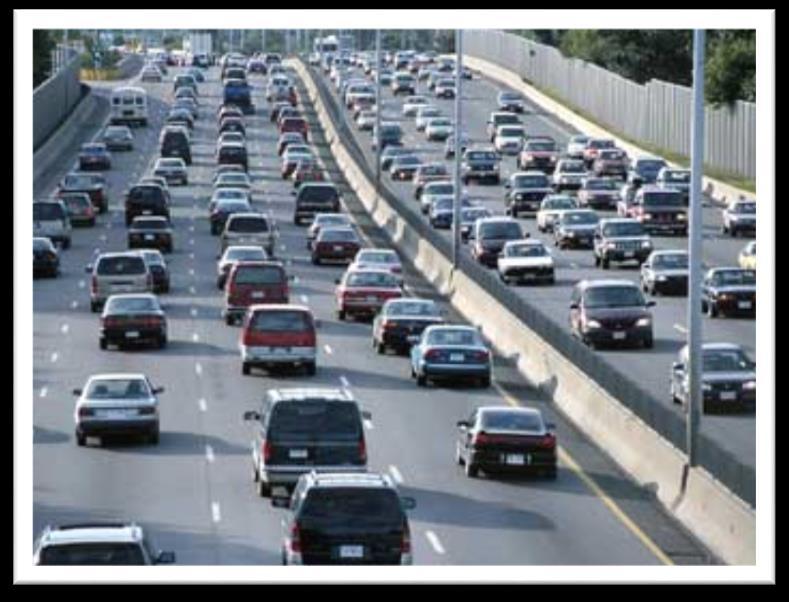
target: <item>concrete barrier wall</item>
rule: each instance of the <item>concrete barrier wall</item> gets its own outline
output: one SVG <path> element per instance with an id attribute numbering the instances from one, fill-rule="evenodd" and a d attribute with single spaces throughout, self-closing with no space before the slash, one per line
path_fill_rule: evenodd
<path id="1" fill-rule="evenodd" d="M 691 470 L 686 491 L 680 494 L 685 460 L 684 455 L 660 436 L 523 323 L 518 317 L 500 305 L 492 294 L 461 272 L 453 272 L 450 259 L 425 238 L 421 238 L 375 189 L 374 185 L 355 162 L 322 102 L 312 77 L 302 63 L 296 61 L 293 65 L 306 87 L 337 163 L 349 184 L 374 220 L 389 236 L 399 252 L 414 264 L 442 293 L 447 295 L 455 308 L 471 323 L 479 326 L 498 354 L 516 358 L 518 369 L 529 381 L 551 395 L 552 400 L 579 428 L 602 447 L 638 482 L 655 490 L 661 503 L 723 560 L 731 564 L 755 564 L 755 513 L 703 470 Z"/>
<path id="2" fill-rule="evenodd" d="M 76 52 L 72 50 L 72 55 L 65 67 L 44 82 L 33 91 L 33 150 L 37 150 L 41 145 L 60 125 L 69 114 L 82 97 L 82 92 L 79 79 L 80 59 Z"/>

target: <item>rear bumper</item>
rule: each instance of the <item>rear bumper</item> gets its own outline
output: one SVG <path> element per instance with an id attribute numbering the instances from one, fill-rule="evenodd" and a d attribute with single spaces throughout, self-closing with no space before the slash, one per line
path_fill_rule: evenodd
<path id="1" fill-rule="evenodd" d="M 485 451 L 472 451 L 469 455 L 472 464 L 476 465 L 484 471 L 512 474 L 526 474 L 547 469 L 555 469 L 557 464 L 557 457 L 555 453 L 540 451 L 515 451 L 511 452 Z M 511 454 L 523 455 L 524 464 L 513 464 L 507 463 L 507 456 Z"/>
<path id="2" fill-rule="evenodd" d="M 490 366 L 487 364 L 424 364 L 422 367 L 422 374 L 429 378 L 461 378 L 466 377 L 470 378 L 489 377 L 491 372 Z"/>
<path id="3" fill-rule="evenodd" d="M 126 328 L 113 328 L 109 329 L 105 328 L 100 328 L 100 337 L 112 344 L 120 343 L 127 344 L 136 344 L 149 343 L 153 341 L 157 341 L 161 338 L 166 338 L 167 334 L 166 330 L 153 328 L 138 328 L 131 326 Z M 134 337 L 127 337 L 126 332 L 138 332 L 140 336 Z"/>
<path id="4" fill-rule="evenodd" d="M 520 279 L 529 279 L 539 281 L 546 281 L 550 282 L 554 281 L 555 275 L 553 268 L 520 268 L 515 267 L 502 270 L 502 275 L 509 278 Z"/>
<path id="5" fill-rule="evenodd" d="M 317 466 L 309 465 L 287 466 L 263 466 L 258 471 L 261 479 L 265 482 L 271 485 L 277 485 L 294 486 L 297 482 L 300 476 L 314 471 L 318 473 L 333 473 L 337 472 L 348 473 L 367 473 L 367 466 L 342 464 L 335 466 Z"/>
<path id="6" fill-rule="evenodd" d="M 651 234 L 654 233 L 664 233 L 662 232 L 678 233 L 683 235 L 687 235 L 688 229 L 688 225 L 687 221 L 681 222 L 657 222 L 641 221 L 645 231 Z"/>
<path id="7" fill-rule="evenodd" d="M 316 349 L 313 347 L 278 347 L 256 346 L 249 346 L 241 344 L 239 346 L 243 362 L 248 364 L 265 366 L 270 365 L 297 364 L 313 363 L 316 359 Z"/>
<path id="8" fill-rule="evenodd" d="M 141 417 L 120 419 L 115 420 L 111 419 L 83 419 L 78 422 L 76 426 L 77 431 L 87 436 L 96 435 L 151 433 L 159 430 L 159 420 L 158 416 L 145 417 Z"/>
<path id="9" fill-rule="evenodd" d="M 606 250 L 602 252 L 602 257 L 611 262 L 622 263 L 630 261 L 636 261 L 642 264 L 648 258 L 652 251 L 652 247 L 648 249 L 641 249 L 632 251 L 632 256 L 626 257 L 624 253 L 631 253 L 626 251 L 614 250 Z"/>
<path id="10" fill-rule="evenodd" d="M 653 335 L 652 327 L 632 327 L 619 332 L 625 332 L 625 339 L 614 339 L 614 331 L 604 328 L 591 329 L 584 332 L 583 335 L 586 339 L 596 344 L 607 345 L 621 345 L 625 346 L 642 344 L 646 341 L 652 339 Z"/>

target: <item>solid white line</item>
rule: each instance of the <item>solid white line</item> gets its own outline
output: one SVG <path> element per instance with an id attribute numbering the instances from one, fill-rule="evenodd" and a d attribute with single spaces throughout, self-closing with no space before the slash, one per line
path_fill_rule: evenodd
<path id="1" fill-rule="evenodd" d="M 348 388 L 350 388 L 350 384 L 347 378 L 344 375 L 340 377 L 340 383 L 341 381 L 343 387 Z"/>
<path id="2" fill-rule="evenodd" d="M 363 421 L 365 428 L 367 428 L 369 430 L 373 430 L 374 428 L 373 422 L 367 419 L 364 419 Z"/>
<path id="3" fill-rule="evenodd" d="M 213 463 L 215 458 L 214 455 L 213 449 L 210 445 L 206 445 L 206 458 L 209 463 Z"/>
<path id="4" fill-rule="evenodd" d="M 201 375 L 202 375 L 202 366 L 199 362 L 195 364 L 195 371 L 198 376 Z"/>
<path id="5" fill-rule="evenodd" d="M 675 330 L 676 330 L 683 334 L 687 334 L 688 330 L 683 326 L 679 324 L 674 324 L 673 326 Z"/>
<path id="6" fill-rule="evenodd" d="M 61 332 L 66 335 L 69 331 L 69 325 L 67 324 L 63 324 L 61 328 Z"/>
<path id="7" fill-rule="evenodd" d="M 55 363 L 56 362 L 58 361 L 59 356 L 58 352 L 53 352 L 51 356 L 51 362 Z"/>
<path id="8" fill-rule="evenodd" d="M 436 534 L 433 531 L 429 530 L 424 533 L 433 548 L 437 553 L 442 555 L 446 553 L 441 543 Z"/>
<path id="9" fill-rule="evenodd" d="M 207 410 L 207 404 L 205 399 L 201 398 L 198 402 L 199 407 L 202 412 L 206 412 Z"/>
<path id="10" fill-rule="evenodd" d="M 331 347 L 327 344 L 324 345 L 324 350 L 327 354 L 331 355 L 333 352 Z"/>
<path id="11" fill-rule="evenodd" d="M 396 466 L 390 464 L 389 469 L 389 470 L 391 474 L 394 479 L 398 484 L 402 484 L 404 481 L 402 476 Z"/>
<path id="12" fill-rule="evenodd" d="M 46 397 L 48 391 L 47 387 L 42 387 L 40 391 L 40 397 L 42 398 Z"/>
<path id="13" fill-rule="evenodd" d="M 220 522 L 221 518 L 220 509 L 219 503 L 215 502 L 213 502 L 211 506 L 212 512 L 212 518 L 215 523 L 216 523 Z"/>

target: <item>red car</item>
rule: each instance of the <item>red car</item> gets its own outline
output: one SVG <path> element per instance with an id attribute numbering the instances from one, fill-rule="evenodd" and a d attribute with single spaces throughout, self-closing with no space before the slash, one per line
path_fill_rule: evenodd
<path id="1" fill-rule="evenodd" d="M 63 194 L 81 192 L 88 194 L 94 207 L 101 213 L 105 213 L 108 208 L 108 197 L 106 192 L 105 181 L 103 175 L 95 173 L 85 173 L 73 172 L 66 175 L 58 186 L 57 196 L 62 198 Z"/>
<path id="2" fill-rule="evenodd" d="M 281 135 L 286 132 L 300 132 L 306 141 L 308 138 L 308 126 L 305 119 L 301 117 L 286 117 L 279 122 L 279 134 Z"/>
<path id="3" fill-rule="evenodd" d="M 294 187 L 297 188 L 304 182 L 319 182 L 326 181 L 325 175 L 320 165 L 314 161 L 307 161 L 303 160 L 298 163 L 292 175 L 292 178 L 294 182 Z"/>
<path id="4" fill-rule="evenodd" d="M 371 269 L 360 269 L 358 270 L 348 270 L 341 280 L 337 280 L 337 285 L 335 293 L 337 308 L 337 315 L 340 320 L 344 320 L 347 315 L 356 315 L 373 316 L 377 314 L 386 301 L 390 299 L 401 298 L 403 293 L 396 276 L 387 270 Z"/>
<path id="5" fill-rule="evenodd" d="M 590 138 L 583 151 L 583 159 L 588 169 L 591 168 L 600 151 L 604 149 L 616 149 L 615 141 L 611 139 Z"/>
<path id="6" fill-rule="evenodd" d="M 280 262 L 272 261 L 237 261 L 232 267 L 226 281 L 223 315 L 228 326 L 243 317 L 248 307 L 255 304 L 289 303 L 289 291 L 288 280 L 284 267 Z"/>
<path id="7" fill-rule="evenodd" d="M 245 316 L 240 345 L 242 360 L 242 374 L 249 375 L 253 367 L 270 369 L 287 366 L 303 367 L 308 375 L 313 376 L 316 372 L 317 341 L 316 324 L 312 313 L 308 307 L 292 305 L 276 305 L 262 304 L 250 306 Z"/>
<path id="8" fill-rule="evenodd" d="M 361 242 L 356 232 L 352 228 L 346 227 L 327 227 L 321 229 L 317 235 L 313 244 L 311 252 L 313 264 L 318 265 L 327 260 L 336 261 L 352 262 L 361 247 Z"/>

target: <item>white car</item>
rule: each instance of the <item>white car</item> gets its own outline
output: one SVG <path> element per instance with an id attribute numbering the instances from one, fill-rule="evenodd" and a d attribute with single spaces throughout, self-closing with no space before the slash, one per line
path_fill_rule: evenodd
<path id="1" fill-rule="evenodd" d="M 215 190 L 223 188 L 242 189 L 251 194 L 251 184 L 248 174 L 241 172 L 227 172 L 219 175 L 214 183 L 214 188 Z"/>
<path id="2" fill-rule="evenodd" d="M 567 145 L 567 156 L 574 159 L 582 159 L 584 150 L 591 137 L 584 135 L 575 135 L 570 138 Z"/>
<path id="3" fill-rule="evenodd" d="M 538 230 L 541 232 L 553 231 L 553 225 L 560 217 L 564 211 L 578 208 L 578 202 L 574 197 L 563 195 L 549 195 L 542 200 L 539 211 L 537 213 L 536 218 Z"/>
<path id="4" fill-rule="evenodd" d="M 554 261 L 550 252 L 540 240 L 532 239 L 522 239 L 524 240 L 509 241 L 505 244 L 498 258 L 498 271 L 501 279 L 506 285 L 512 281 L 521 282 L 528 279 L 549 284 L 555 284 Z"/>
<path id="5" fill-rule="evenodd" d="M 756 205 L 755 201 L 741 198 L 730 203 L 727 208 L 723 211 L 723 219 L 722 230 L 723 234 L 728 234 L 735 238 L 741 232 L 756 234 Z"/>
<path id="6" fill-rule="evenodd" d="M 429 102 L 427 98 L 423 96 L 417 96 L 409 96 L 405 99 L 402 110 L 403 116 L 410 117 L 415 116 L 419 107 L 429 105 Z"/>
<path id="7" fill-rule="evenodd" d="M 216 145 L 217 154 L 222 145 L 230 143 L 235 143 L 246 144 L 246 140 L 244 135 L 240 132 L 234 132 L 228 131 L 222 133 L 217 140 Z"/>
<path id="8" fill-rule="evenodd" d="M 153 170 L 153 175 L 163 177 L 168 183 L 176 181 L 183 185 L 188 185 L 188 177 L 186 164 L 182 158 L 158 158 Z"/>
<path id="9" fill-rule="evenodd" d="M 432 105 L 425 105 L 420 107 L 419 107 L 416 113 L 416 118 L 415 123 L 417 131 L 423 132 L 428 124 L 429 119 L 442 116 L 442 112 L 439 108 Z"/>
<path id="10" fill-rule="evenodd" d="M 426 183 L 420 196 L 420 207 L 422 214 L 427 215 L 434 200 L 439 197 L 449 196 L 454 197 L 454 185 L 452 180 L 447 180 L 435 181 Z"/>
<path id="11" fill-rule="evenodd" d="M 520 153 L 523 147 L 525 134 L 524 127 L 517 125 L 502 125 L 497 128 L 494 140 L 494 145 L 497 151 L 503 154 L 512 155 L 516 155 Z"/>
<path id="12" fill-rule="evenodd" d="M 387 270 L 391 272 L 397 278 L 399 285 L 403 285 L 402 264 L 397 254 L 394 250 L 383 248 L 374 248 L 370 249 L 361 249 L 357 254 L 348 270 L 366 269 Z"/>
<path id="13" fill-rule="evenodd" d="M 356 120 L 356 124 L 359 129 L 363 131 L 369 131 L 373 129 L 375 125 L 376 121 L 376 110 L 362 110 L 359 114 Z"/>
<path id="14" fill-rule="evenodd" d="M 559 192 L 566 189 L 577 190 L 582 186 L 583 180 L 587 173 L 583 160 L 579 159 L 560 159 L 557 163 L 552 178 L 554 188 Z"/>
<path id="15" fill-rule="evenodd" d="M 454 127 L 452 122 L 449 118 L 443 117 L 436 117 L 429 120 L 425 129 L 427 140 L 431 141 L 435 140 L 443 142 L 454 133 Z"/>

